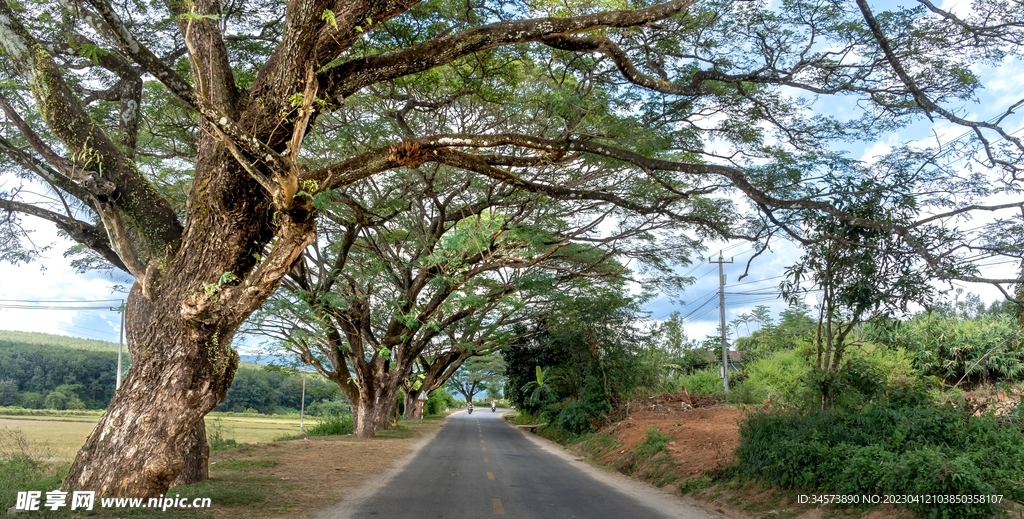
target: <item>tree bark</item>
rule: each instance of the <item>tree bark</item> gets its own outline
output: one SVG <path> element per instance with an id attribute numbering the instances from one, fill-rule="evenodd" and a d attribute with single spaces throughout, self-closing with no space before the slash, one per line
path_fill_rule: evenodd
<path id="1" fill-rule="evenodd" d="M 172 483 L 170 487 L 178 487 L 203 481 L 209 478 L 209 460 L 210 448 L 207 440 L 204 419 L 200 419 L 193 428 L 182 447 L 183 464 L 182 471 Z"/>
<path id="2" fill-rule="evenodd" d="M 306 206 L 280 214 L 276 228 L 270 221 L 271 205 L 266 192 L 210 139 L 202 139 L 186 227 L 180 248 L 152 261 L 129 293 L 126 318 L 127 341 L 133 364 L 125 380 L 74 461 L 62 488 L 88 490 L 115 496 L 153 497 L 165 493 L 173 482 L 188 483 L 205 477 L 208 454 L 203 417 L 224 399 L 240 360 L 230 345 L 239 325 L 269 297 L 280 280 L 310 242 L 316 230 L 313 216 Z M 263 255 L 253 254 L 265 244 L 273 240 L 272 248 Z"/>
<path id="3" fill-rule="evenodd" d="M 404 415 L 406 419 L 414 420 L 422 418 L 423 412 L 416 403 L 421 392 L 405 389 L 404 406 L 405 411 Z"/>
<path id="4" fill-rule="evenodd" d="M 389 421 L 396 408 L 397 385 L 381 384 L 380 391 L 370 395 L 362 395 L 353 403 L 354 425 L 354 435 L 363 438 L 373 438 L 378 431 L 388 429 L 390 425 Z"/>
<path id="5" fill-rule="evenodd" d="M 206 469 L 196 469 L 197 462 L 205 463 L 199 441 L 205 446 L 205 428 L 200 424 L 204 416 L 223 399 L 239 362 L 238 355 L 229 347 L 234 330 L 210 329 L 199 334 L 184 323 L 177 310 L 165 301 L 149 302 L 142 295 L 138 282 L 130 293 L 126 322 L 133 364 L 119 391 L 78 454 L 64 483 L 65 490 L 85 489 L 111 495 L 154 496 L 164 493 L 182 473 L 186 458 L 192 457 L 187 478 L 194 478 Z"/>

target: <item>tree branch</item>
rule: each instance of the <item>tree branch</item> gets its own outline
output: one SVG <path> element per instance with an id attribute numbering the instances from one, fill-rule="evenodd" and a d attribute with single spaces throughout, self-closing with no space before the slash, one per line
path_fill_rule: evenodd
<path id="1" fill-rule="evenodd" d="M 324 90 L 331 93 L 333 98 L 347 97 L 369 85 L 423 71 L 451 62 L 461 57 L 498 46 L 535 41 L 554 34 L 572 34 L 600 28 L 616 28 L 640 26 L 670 17 L 689 8 L 697 0 L 673 0 L 644 9 L 625 11 L 608 11 L 566 18 L 543 18 L 503 22 L 487 25 L 450 36 L 444 36 L 409 48 L 353 60 L 339 65 L 322 75 Z"/>

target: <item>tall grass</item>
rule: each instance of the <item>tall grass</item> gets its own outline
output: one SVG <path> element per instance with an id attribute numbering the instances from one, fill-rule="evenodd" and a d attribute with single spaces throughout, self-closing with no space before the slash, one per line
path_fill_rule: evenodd
<path id="1" fill-rule="evenodd" d="M 21 431 L 4 427 L 0 429 L 0 499 L 0 510 L 7 510 L 15 506 L 18 491 L 37 491 L 46 492 L 58 489 L 68 467 L 49 464 L 43 461 L 41 455 L 30 451 L 28 442 Z"/>
<path id="2" fill-rule="evenodd" d="M 354 418 L 352 414 L 342 415 L 328 416 L 321 418 L 315 426 L 308 430 L 308 434 L 312 436 L 346 435 L 352 433 L 354 429 Z"/>

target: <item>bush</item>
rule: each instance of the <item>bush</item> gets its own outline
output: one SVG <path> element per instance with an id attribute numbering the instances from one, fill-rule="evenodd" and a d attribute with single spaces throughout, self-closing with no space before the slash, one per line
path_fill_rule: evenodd
<path id="1" fill-rule="evenodd" d="M 751 400 L 757 402 L 762 401 L 770 396 L 781 401 L 795 403 L 801 399 L 805 390 L 805 380 L 811 369 L 811 364 L 805 352 L 797 350 L 787 350 L 778 352 L 750 363 L 743 369 L 749 374 L 743 384 L 744 390 L 749 392 Z"/>
<path id="2" fill-rule="evenodd" d="M 351 414 L 350 406 L 346 399 L 328 400 L 318 401 L 311 404 L 306 408 L 306 412 L 312 416 L 324 417 L 333 416 L 339 416 Z"/>
<path id="3" fill-rule="evenodd" d="M 211 451 L 218 451 L 233 448 L 238 446 L 236 440 L 226 437 L 223 423 L 219 420 L 215 420 L 207 425 L 207 440 Z"/>
<path id="4" fill-rule="evenodd" d="M 457 403 L 452 395 L 442 388 L 430 393 L 424 406 L 424 415 L 436 415 L 441 414 L 447 408 L 457 408 Z"/>
<path id="5" fill-rule="evenodd" d="M 45 399 L 43 395 L 37 392 L 23 392 L 20 397 L 21 401 L 21 407 L 28 409 L 39 409 L 43 408 Z"/>
<path id="6" fill-rule="evenodd" d="M 949 405 L 936 405 L 930 401 L 922 388 L 915 386 L 887 386 L 870 402 L 861 406 L 836 405 L 830 408 L 770 414 L 754 413 L 740 425 L 741 442 L 736 451 L 739 472 L 787 489 L 803 489 L 820 493 L 884 495 L 980 495 L 1003 494 L 1007 500 L 1021 501 L 1024 494 L 1024 432 L 1017 428 L 1000 425 L 993 416 L 971 416 Z M 991 516 L 997 508 L 990 504 L 944 504 L 908 503 L 910 509 L 937 518 L 979 518 Z"/>
<path id="7" fill-rule="evenodd" d="M 646 432 L 646 439 L 638 445 L 634 452 L 640 457 L 645 458 L 651 457 L 659 452 L 668 451 L 668 443 L 672 438 L 669 436 L 662 434 L 655 428 L 649 428 Z"/>
<path id="8" fill-rule="evenodd" d="M 694 372 L 694 373 L 680 377 L 681 384 L 690 394 L 720 395 L 724 394 L 723 384 L 718 369 L 714 368 Z"/>
<path id="9" fill-rule="evenodd" d="M 1006 380 L 1017 381 L 1024 380 L 1024 348 L 1020 347 L 1024 333 L 1010 315 L 990 315 L 967 318 L 926 313 L 919 315 L 892 330 L 887 340 L 912 352 L 914 367 L 925 374 L 938 377 L 950 384 L 956 384 L 962 379 L 968 384 Z"/>
<path id="10" fill-rule="evenodd" d="M 582 393 L 579 398 L 568 401 L 557 416 L 556 426 L 573 435 L 583 435 L 594 431 L 599 423 L 606 418 L 611 408 L 609 401 L 597 373 L 591 372 L 587 377 L 582 389 Z"/>
<path id="11" fill-rule="evenodd" d="M 46 409 L 67 410 L 78 410 L 85 409 L 86 406 L 77 393 L 81 388 L 81 384 L 65 384 L 57 387 L 48 394 L 44 400 L 43 405 Z"/>
<path id="12" fill-rule="evenodd" d="M 337 416 L 328 416 L 321 419 L 314 427 L 309 430 L 308 434 L 312 436 L 344 435 L 353 433 L 354 427 L 354 419 L 352 414 Z"/>

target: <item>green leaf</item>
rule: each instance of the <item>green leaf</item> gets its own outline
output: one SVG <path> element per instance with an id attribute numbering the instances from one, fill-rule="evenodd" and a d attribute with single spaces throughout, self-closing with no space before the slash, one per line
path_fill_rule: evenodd
<path id="1" fill-rule="evenodd" d="M 217 287 L 222 286 L 237 280 L 239 279 L 233 272 L 227 271 L 222 274 L 218 280 Z"/>
<path id="2" fill-rule="evenodd" d="M 335 14 L 332 10 L 326 8 L 322 14 L 321 19 L 327 22 L 331 26 L 336 29 L 338 28 L 337 25 Z"/>

